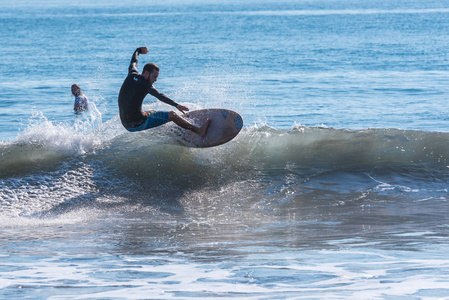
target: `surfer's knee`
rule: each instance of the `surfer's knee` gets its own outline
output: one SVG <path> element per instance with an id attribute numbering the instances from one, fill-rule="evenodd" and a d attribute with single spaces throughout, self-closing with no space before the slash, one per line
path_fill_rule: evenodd
<path id="1" fill-rule="evenodd" d="M 178 116 L 177 113 L 173 111 L 168 111 L 168 119 L 169 121 L 173 121 L 179 118 L 179 114 Z"/>

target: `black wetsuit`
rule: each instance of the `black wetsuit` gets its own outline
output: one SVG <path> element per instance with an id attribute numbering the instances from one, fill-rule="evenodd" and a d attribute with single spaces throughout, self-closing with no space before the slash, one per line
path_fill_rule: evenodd
<path id="1" fill-rule="evenodd" d="M 138 56 L 141 52 L 139 47 L 133 54 L 128 71 L 128 75 L 123 83 L 119 93 L 118 102 L 121 122 L 125 128 L 136 128 L 143 124 L 147 120 L 147 116 L 142 111 L 142 103 L 146 95 L 150 94 L 163 102 L 176 107 L 178 104 L 167 96 L 157 91 L 143 76 L 139 74 L 137 68 Z"/>

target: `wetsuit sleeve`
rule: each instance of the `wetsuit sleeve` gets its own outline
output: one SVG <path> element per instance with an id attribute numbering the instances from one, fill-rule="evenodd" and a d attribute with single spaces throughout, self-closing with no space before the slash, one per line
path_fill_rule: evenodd
<path id="1" fill-rule="evenodd" d="M 176 107 L 178 106 L 178 103 L 177 103 L 164 94 L 163 94 L 156 90 L 153 86 L 149 86 L 148 91 L 148 93 L 155 97 L 161 101 L 165 103 L 173 106 Z"/>
<path id="2" fill-rule="evenodd" d="M 138 56 L 140 53 L 140 48 L 137 48 L 133 54 L 128 71 L 128 74 L 138 74 L 137 64 L 138 62 Z"/>

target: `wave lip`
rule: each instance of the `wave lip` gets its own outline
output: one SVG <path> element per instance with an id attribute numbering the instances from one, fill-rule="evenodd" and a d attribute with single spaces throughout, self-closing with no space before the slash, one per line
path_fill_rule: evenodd
<path id="1" fill-rule="evenodd" d="M 238 153 L 242 153 L 254 162 L 273 163 L 271 164 L 291 162 L 306 166 L 320 165 L 337 166 L 373 166 L 387 164 L 413 165 L 414 164 L 431 163 L 445 167 L 448 161 L 449 153 L 447 145 L 449 140 L 449 133 L 443 133 L 403 130 L 399 129 L 373 129 L 353 130 L 313 127 L 296 126 L 294 129 L 282 131 L 267 127 L 256 128 L 246 131 L 245 136 L 240 142 Z"/>

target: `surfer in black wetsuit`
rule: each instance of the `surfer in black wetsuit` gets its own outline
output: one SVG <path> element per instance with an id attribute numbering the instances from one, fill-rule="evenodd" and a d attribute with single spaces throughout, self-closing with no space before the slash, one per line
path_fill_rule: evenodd
<path id="1" fill-rule="evenodd" d="M 142 74 L 138 74 L 137 63 L 139 54 L 145 54 L 149 52 L 146 47 L 140 47 L 135 50 L 132 57 L 128 71 L 128 75 L 123 83 L 119 93 L 118 102 L 120 114 L 120 118 L 123 125 L 128 131 L 140 131 L 162 125 L 168 122 L 172 121 L 181 127 L 192 131 L 203 137 L 206 135 L 210 120 L 200 127 L 195 126 L 182 117 L 177 114 L 173 111 L 142 111 L 142 103 L 146 95 L 150 94 L 163 102 L 173 106 L 183 113 L 189 110 L 188 108 L 175 102 L 167 96 L 159 92 L 153 87 L 153 83 L 156 82 L 159 74 L 159 67 L 153 63 L 149 63 L 144 66 Z"/>

